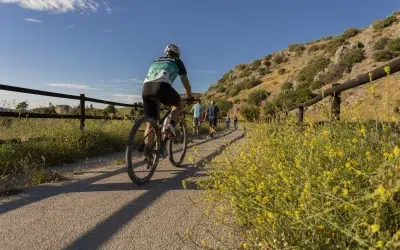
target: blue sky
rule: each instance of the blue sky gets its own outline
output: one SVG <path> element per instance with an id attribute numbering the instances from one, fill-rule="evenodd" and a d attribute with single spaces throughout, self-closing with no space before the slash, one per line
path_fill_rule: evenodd
<path id="1" fill-rule="evenodd" d="M 71 94 L 85 93 L 87 96 L 124 102 L 131 102 L 140 99 L 141 83 L 152 60 L 163 54 L 163 50 L 168 42 L 179 44 L 182 51 L 182 58 L 187 68 L 194 92 L 203 92 L 226 72 L 237 64 L 254 60 L 272 52 L 286 48 L 290 43 L 301 43 L 317 39 L 323 36 L 339 34 L 349 27 L 367 27 L 374 20 L 383 18 L 400 8 L 400 0 L 338 0 L 332 1 L 324 0 L 247 0 L 208 0 L 198 1 L 172 0 L 168 1 L 146 0 L 0 0 L 0 84 L 12 85 Z M 46 105 L 48 102 L 78 104 L 70 101 L 0 91 L 0 99 L 10 101 L 28 100 L 32 106 Z M 181 84 L 178 80 L 173 86 L 179 91 L 184 92 Z"/>

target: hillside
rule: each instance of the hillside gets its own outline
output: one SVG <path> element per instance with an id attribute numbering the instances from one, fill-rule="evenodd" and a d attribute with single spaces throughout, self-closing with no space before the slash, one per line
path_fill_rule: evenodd
<path id="1" fill-rule="evenodd" d="M 365 73 L 384 64 L 400 55 L 400 11 L 396 11 L 390 16 L 382 20 L 375 21 L 367 28 L 362 29 L 350 28 L 345 31 L 341 35 L 326 37 L 304 44 L 291 44 L 287 49 L 270 54 L 247 64 L 240 64 L 222 76 L 218 82 L 212 85 L 204 95 L 204 99 L 227 100 L 233 104 L 231 114 L 243 113 L 244 108 L 257 116 L 258 109 L 262 118 L 270 114 L 296 103 L 302 102 L 310 98 L 323 88 L 330 87 L 332 83 L 342 83 L 360 74 Z M 394 75 L 386 79 L 374 83 L 374 93 L 365 90 L 371 87 L 366 86 L 351 90 L 343 94 L 344 102 L 347 107 L 351 107 L 356 104 L 361 107 L 361 112 L 366 119 L 371 115 L 370 108 L 364 104 L 373 100 L 378 109 L 383 106 L 383 101 L 390 98 L 390 107 L 385 106 L 385 110 L 390 108 L 392 116 L 394 108 L 400 103 L 400 88 L 398 88 L 399 75 Z M 314 107 L 306 111 L 315 113 L 318 108 Z M 344 112 L 342 116 L 354 116 L 349 114 Z"/>

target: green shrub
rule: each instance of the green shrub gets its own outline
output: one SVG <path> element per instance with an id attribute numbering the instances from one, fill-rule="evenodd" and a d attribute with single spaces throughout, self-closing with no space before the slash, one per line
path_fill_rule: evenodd
<path id="1" fill-rule="evenodd" d="M 329 67 L 328 66 L 328 71 L 322 74 L 319 78 L 318 83 L 312 86 L 312 89 L 318 89 L 324 85 L 330 83 L 336 82 L 337 80 L 341 79 L 346 69 L 346 66 L 341 63 L 339 63 Z"/>
<path id="2" fill-rule="evenodd" d="M 340 63 L 344 65 L 349 72 L 350 72 L 353 66 L 358 63 L 362 62 L 366 58 L 364 54 L 364 50 L 362 49 L 357 48 L 351 50 L 343 56 L 343 57 L 340 62 Z"/>
<path id="3" fill-rule="evenodd" d="M 256 90 L 258 91 L 251 92 L 248 96 L 248 102 L 249 104 L 259 106 L 263 100 L 268 99 L 266 98 L 270 95 L 264 90 Z"/>
<path id="4" fill-rule="evenodd" d="M 266 61 L 270 61 L 272 58 L 273 57 L 272 54 L 269 54 L 263 58 L 265 62 Z"/>
<path id="5" fill-rule="evenodd" d="M 239 64 L 238 66 L 237 64 L 237 69 L 240 70 L 244 70 L 246 67 L 246 65 L 244 64 Z"/>
<path id="6" fill-rule="evenodd" d="M 321 39 L 319 40 L 324 41 L 328 41 L 333 39 L 333 37 L 331 36 L 327 36 L 325 37 L 321 37 Z"/>
<path id="7" fill-rule="evenodd" d="M 277 106 L 275 102 L 271 101 L 268 101 L 264 104 L 263 109 L 263 113 L 265 117 L 270 117 L 277 113 L 280 109 L 281 108 Z"/>
<path id="8" fill-rule="evenodd" d="M 231 108 L 232 110 L 233 104 L 233 103 L 229 101 L 228 101 L 225 99 L 219 99 L 216 103 L 216 104 L 218 107 L 220 111 L 222 116 L 226 116 L 226 115 L 230 110 Z"/>
<path id="9" fill-rule="evenodd" d="M 246 86 L 249 86 L 245 89 L 249 89 L 257 86 L 261 84 L 262 82 L 262 80 L 258 78 L 259 79 L 252 79 L 248 80 L 248 85 Z"/>
<path id="10" fill-rule="evenodd" d="M 390 26 L 395 22 L 397 21 L 397 17 L 395 16 L 390 16 L 383 20 L 380 20 L 373 22 L 373 29 L 376 31 L 380 31 Z"/>
<path id="11" fill-rule="evenodd" d="M 226 91 L 226 87 L 225 87 L 221 85 L 219 87 L 218 85 L 217 92 L 222 93 L 224 93 Z"/>
<path id="12" fill-rule="evenodd" d="M 236 84 L 232 86 L 228 89 L 228 95 L 232 97 L 237 95 L 242 89 L 241 84 Z"/>
<path id="13" fill-rule="evenodd" d="M 206 195 L 215 207 L 213 217 L 222 219 L 219 224 L 234 223 L 233 227 L 243 231 L 243 249 L 400 249 L 400 205 L 399 201 L 400 187 L 400 165 L 400 137 L 395 133 L 384 134 L 373 127 L 360 122 L 350 123 L 336 123 L 332 125 L 299 127 L 294 120 L 290 119 L 286 122 L 257 125 L 246 136 L 246 141 L 231 151 L 225 151 L 214 166 L 206 191 Z"/>
<path id="14" fill-rule="evenodd" d="M 383 37 L 379 39 L 374 45 L 374 50 L 381 50 L 385 49 L 385 48 L 387 44 L 390 40 L 388 37 Z"/>
<path id="15" fill-rule="evenodd" d="M 239 78 L 244 78 L 249 76 L 250 74 L 251 76 L 252 71 L 248 68 L 245 69 L 247 70 L 244 70 L 239 74 Z"/>
<path id="16" fill-rule="evenodd" d="M 270 69 L 267 67 L 259 67 L 261 68 L 257 68 L 259 69 L 257 70 L 261 76 L 271 73 Z"/>
<path id="17" fill-rule="evenodd" d="M 358 41 L 355 45 L 354 47 L 357 48 L 361 49 L 365 48 L 365 45 L 361 42 Z"/>
<path id="18" fill-rule="evenodd" d="M 277 53 L 279 54 L 275 54 L 272 59 L 272 61 L 276 64 L 280 64 L 286 61 L 286 60 L 285 56 L 281 53 Z"/>
<path id="19" fill-rule="evenodd" d="M 386 50 L 382 50 L 374 52 L 373 57 L 373 59 L 377 62 L 385 62 L 390 60 L 396 57 L 396 54 L 390 51 L 385 49 Z"/>
<path id="20" fill-rule="evenodd" d="M 314 44 L 310 46 L 308 50 L 308 51 L 312 53 L 312 52 L 316 52 L 316 51 L 324 49 L 326 45 L 324 44 Z"/>
<path id="21" fill-rule="evenodd" d="M 312 98 L 312 91 L 307 87 L 299 87 L 295 89 L 295 103 L 302 103 Z"/>
<path id="22" fill-rule="evenodd" d="M 281 91 L 292 90 L 293 88 L 293 83 L 289 82 L 285 82 L 281 87 L 280 89 Z"/>
<path id="23" fill-rule="evenodd" d="M 354 28 L 348 28 L 350 29 L 345 30 L 343 34 L 341 35 L 343 39 L 344 38 L 346 40 L 357 35 L 360 31 L 358 29 Z"/>
<path id="24" fill-rule="evenodd" d="M 286 71 L 285 68 L 281 68 L 278 70 L 278 74 L 281 75 L 285 74 Z"/>
<path id="25" fill-rule="evenodd" d="M 340 37 L 333 39 L 329 41 L 326 45 L 325 50 L 326 52 L 332 55 L 335 54 L 339 47 L 345 44 L 346 40 L 341 37 Z"/>
<path id="26" fill-rule="evenodd" d="M 290 52 L 294 52 L 298 54 L 300 54 L 305 50 L 305 46 L 302 44 L 290 44 L 289 46 L 289 50 Z"/>
<path id="27" fill-rule="evenodd" d="M 398 38 L 388 41 L 387 46 L 388 49 L 393 52 L 400 52 L 400 38 Z"/>
<path id="28" fill-rule="evenodd" d="M 269 61 L 263 61 L 263 65 L 267 66 L 265 67 L 269 67 L 273 64 Z"/>
<path id="29" fill-rule="evenodd" d="M 246 105 L 240 109 L 240 112 L 243 117 L 248 121 L 254 121 L 258 120 L 260 113 L 260 111 L 259 107 L 252 105 Z"/>
<path id="30" fill-rule="evenodd" d="M 314 80 L 314 77 L 328 66 L 330 62 L 330 58 L 319 57 L 309 62 L 309 64 L 299 71 L 297 78 L 299 82 L 311 85 Z"/>

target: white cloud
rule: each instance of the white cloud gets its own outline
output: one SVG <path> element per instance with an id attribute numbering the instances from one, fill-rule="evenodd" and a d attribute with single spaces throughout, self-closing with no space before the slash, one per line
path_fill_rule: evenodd
<path id="1" fill-rule="evenodd" d="M 31 18 L 25 18 L 24 21 L 29 22 L 39 23 L 43 23 L 43 21 L 37 19 Z"/>
<path id="2" fill-rule="evenodd" d="M 54 83 L 45 84 L 47 85 L 47 86 L 63 88 L 76 89 L 96 89 L 91 87 L 90 86 L 77 84 L 64 84 Z"/>
<path id="3" fill-rule="evenodd" d="M 0 4 L 16 4 L 24 8 L 26 8 L 40 11 L 57 12 L 63 12 L 61 13 L 69 12 L 78 11 L 84 12 L 88 11 L 95 12 L 100 8 L 99 0 L 0 0 Z M 107 3 L 103 2 L 105 8 L 108 12 L 112 10 Z"/>
<path id="4" fill-rule="evenodd" d="M 126 83 L 130 82 L 135 83 L 143 83 L 143 80 L 142 80 L 138 78 L 129 78 L 127 79 L 118 79 L 110 81 L 112 83 Z"/>
<path id="5" fill-rule="evenodd" d="M 131 103 L 140 102 L 142 101 L 142 97 L 141 95 L 129 94 L 112 94 L 113 97 L 119 101 L 127 102 Z"/>
<path id="6" fill-rule="evenodd" d="M 104 29 L 104 32 L 109 33 L 113 32 L 112 31 L 111 29 Z"/>
<path id="7" fill-rule="evenodd" d="M 105 10 L 109 13 L 113 12 L 112 11 L 112 10 L 107 2 L 102 3 L 104 4 L 105 8 Z"/>

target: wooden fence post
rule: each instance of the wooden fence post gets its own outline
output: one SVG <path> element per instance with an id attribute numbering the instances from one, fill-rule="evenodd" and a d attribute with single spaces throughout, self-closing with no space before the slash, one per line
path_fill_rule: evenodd
<path id="1" fill-rule="evenodd" d="M 340 120 L 340 111 L 341 99 L 340 92 L 334 92 L 332 103 L 332 120 Z M 336 84 L 332 84 L 332 88 L 340 84 L 334 83 Z"/>
<path id="2" fill-rule="evenodd" d="M 300 108 L 299 106 L 298 115 L 298 122 L 301 123 L 303 122 L 304 114 L 304 108 L 302 105 Z"/>
<path id="3" fill-rule="evenodd" d="M 83 130 L 85 126 L 85 94 L 80 94 L 80 129 Z"/>

